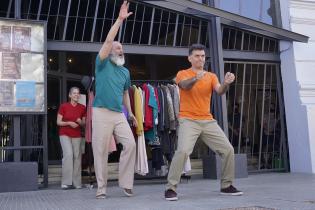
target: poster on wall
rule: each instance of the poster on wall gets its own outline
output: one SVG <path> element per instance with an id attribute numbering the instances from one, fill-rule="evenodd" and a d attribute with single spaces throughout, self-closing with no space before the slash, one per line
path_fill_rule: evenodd
<path id="1" fill-rule="evenodd" d="M 16 99 L 16 106 L 19 107 L 32 107 L 32 109 L 35 105 L 35 82 L 29 81 L 17 81 L 16 84 L 16 95 L 15 93 Z"/>
<path id="2" fill-rule="evenodd" d="M 2 59 L 1 58 L 2 63 L 0 73 L 0 78 L 3 79 L 21 79 L 21 54 L 19 53 L 4 53 L 4 51 L 1 55 Z"/>
<path id="3" fill-rule="evenodd" d="M 46 46 L 45 23 L 38 21 L 12 20 L 0 18 L 0 114 L 13 113 L 11 114 L 46 113 L 46 81 L 45 77 L 46 73 L 45 64 L 46 54 L 45 50 Z"/>
<path id="4" fill-rule="evenodd" d="M 0 107 L 5 107 L 9 106 L 9 107 L 13 105 L 14 103 L 14 83 L 11 81 L 4 81 L 0 82 Z"/>
<path id="5" fill-rule="evenodd" d="M 11 40 L 11 27 L 9 26 L 1 26 L 0 29 L 0 49 L 1 51 L 5 51 L 10 50 Z"/>

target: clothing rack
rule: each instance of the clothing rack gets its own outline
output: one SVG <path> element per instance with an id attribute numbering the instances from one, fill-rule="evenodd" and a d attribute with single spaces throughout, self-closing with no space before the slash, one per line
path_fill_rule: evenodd
<path id="1" fill-rule="evenodd" d="M 147 83 L 162 84 L 174 84 L 174 81 L 172 80 L 131 80 L 131 84 Z"/>
<path id="2" fill-rule="evenodd" d="M 147 83 L 156 84 L 160 84 L 164 85 L 171 84 L 175 84 L 175 81 L 173 80 L 167 79 L 169 80 L 155 80 L 149 79 L 151 80 L 131 80 L 131 84 L 134 85 Z M 148 174 L 144 176 L 138 175 L 140 174 L 135 174 L 135 180 L 166 180 L 167 178 L 167 176 L 160 176 L 156 175 Z M 186 182 L 189 182 L 191 178 L 191 176 L 184 174 L 181 175 L 181 180 L 186 180 Z"/>

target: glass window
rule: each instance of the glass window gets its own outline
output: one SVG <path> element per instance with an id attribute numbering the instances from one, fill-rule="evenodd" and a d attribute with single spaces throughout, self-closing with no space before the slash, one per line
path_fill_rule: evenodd
<path id="1" fill-rule="evenodd" d="M 198 38 L 199 26 L 199 21 L 198 24 L 194 24 L 194 21 L 191 27 L 190 38 L 190 43 L 189 45 L 193 44 L 198 42 Z"/>
<path id="2" fill-rule="evenodd" d="M 184 17 L 180 15 L 179 14 L 177 29 L 176 44 L 176 46 L 180 46 L 181 42 L 182 35 L 183 25 L 183 21 Z"/>
<path id="3" fill-rule="evenodd" d="M 236 30 L 234 29 L 230 29 L 229 42 L 228 49 L 234 49 L 235 43 L 236 34 Z"/>
<path id="4" fill-rule="evenodd" d="M 79 1 L 79 7 L 78 16 L 83 17 L 85 17 L 87 13 L 88 1 Z"/>
<path id="5" fill-rule="evenodd" d="M 166 45 L 170 46 L 174 45 L 173 44 L 175 29 L 175 24 L 169 24 L 168 27 L 168 32 L 167 36 Z"/>
<path id="6" fill-rule="evenodd" d="M 68 5 L 68 1 L 63 1 L 61 0 L 60 5 L 59 11 L 59 15 L 66 16 L 67 12 Z"/>
<path id="7" fill-rule="evenodd" d="M 90 1 L 92 0 L 88 1 L 89 4 L 87 16 L 90 17 L 94 17 L 96 9 L 96 5 L 97 1 L 94 0 Z"/>
<path id="8" fill-rule="evenodd" d="M 74 35 L 74 31 L 76 22 L 76 18 L 70 17 L 69 16 L 66 32 L 66 38 L 64 39 L 69 40 L 73 40 Z"/>
<path id="9" fill-rule="evenodd" d="M 85 23 L 85 28 L 84 32 L 83 41 L 91 41 L 91 37 L 92 33 L 91 35 L 92 32 L 94 19 L 92 18 L 86 18 Z"/>
<path id="10" fill-rule="evenodd" d="M 94 71 L 95 55 L 96 53 L 76 52 L 66 52 L 66 60 L 65 60 L 67 68 L 67 72 L 70 73 L 82 75 L 92 75 L 90 74 Z"/>
<path id="11" fill-rule="evenodd" d="M 74 39 L 76 41 L 82 41 L 83 31 L 84 24 L 85 20 L 84 18 L 77 18 L 76 26 L 75 30 Z"/>
<path id="12" fill-rule="evenodd" d="M 249 50 L 249 46 L 250 40 L 249 42 L 250 38 L 250 35 L 248 33 L 244 33 L 243 48 L 243 50 L 247 50 L 245 51 Z"/>
<path id="13" fill-rule="evenodd" d="M 133 24 L 135 24 L 134 27 L 134 31 L 132 35 L 132 39 L 131 42 L 135 44 L 138 44 L 140 42 L 140 38 L 144 32 L 143 33 L 143 30 L 141 34 L 142 21 L 137 21 Z"/>
<path id="14" fill-rule="evenodd" d="M 220 0 L 219 3 L 219 7 L 220 9 L 228 11 L 234 13 L 238 14 L 239 12 L 239 8 L 240 4 L 239 0 Z"/>
<path id="15" fill-rule="evenodd" d="M 1 2 L 0 13 L 0 17 L 6 17 L 7 13 L 7 11 L 9 4 L 10 1 L 8 0 L 2 0 Z M 14 4 L 14 2 L 11 3 Z"/>
<path id="16" fill-rule="evenodd" d="M 204 21 L 203 20 L 201 28 L 201 32 L 200 43 L 206 46 L 206 47 L 209 46 L 208 39 L 208 23 Z"/>
<path id="17" fill-rule="evenodd" d="M 131 43 L 132 29 L 133 29 L 134 21 L 132 20 L 129 20 L 125 21 L 125 24 L 123 28 L 123 43 Z"/>
<path id="18" fill-rule="evenodd" d="M 47 54 L 47 70 L 50 71 L 58 71 L 59 69 L 59 64 L 58 66 L 59 60 L 59 53 L 56 51 L 48 51 Z"/>
<path id="19" fill-rule="evenodd" d="M 56 20 L 56 16 L 49 16 L 47 26 L 47 39 L 48 39 L 52 40 L 54 35 Z"/>
<path id="20" fill-rule="evenodd" d="M 240 15 L 247 17 L 252 19 L 259 20 L 260 12 L 260 1 L 262 0 L 241 0 L 241 13 Z"/>
<path id="21" fill-rule="evenodd" d="M 49 10 L 50 6 L 52 0 L 47 0 L 42 2 L 41 14 L 47 15 Z"/>
<path id="22" fill-rule="evenodd" d="M 58 9 L 60 4 L 60 0 L 51 0 L 51 2 L 49 10 L 49 15 L 57 15 L 58 13 Z"/>
<path id="23" fill-rule="evenodd" d="M 256 36 L 254 35 L 250 35 L 250 39 L 249 48 L 250 51 L 255 51 L 256 43 Z"/>
<path id="24" fill-rule="evenodd" d="M 108 1 L 99 1 L 99 5 L 98 10 L 97 18 L 104 18 L 105 14 L 105 10 L 107 6 Z"/>
<path id="25" fill-rule="evenodd" d="M 273 24 L 273 20 L 277 19 L 276 18 L 275 4 L 275 0 L 271 0 L 269 1 L 262 1 L 262 22 L 268 23 L 269 24 Z"/>
<path id="26" fill-rule="evenodd" d="M 73 17 L 77 16 L 79 3 L 79 0 L 71 0 L 71 4 L 70 9 L 69 16 L 73 16 Z"/>
<path id="27" fill-rule="evenodd" d="M 65 17 L 61 16 L 58 16 L 57 25 L 55 30 L 54 39 L 55 40 L 61 40 L 63 36 L 64 27 Z"/>
<path id="28" fill-rule="evenodd" d="M 222 38 L 222 45 L 223 49 L 227 49 L 228 47 L 228 42 L 229 32 L 229 28 L 225 27 L 223 27 Z"/>
<path id="29" fill-rule="evenodd" d="M 240 50 L 241 50 L 242 46 L 240 45 L 242 45 L 242 41 L 243 33 L 242 32 L 237 30 L 236 39 L 235 48 L 233 49 Z"/>
<path id="30" fill-rule="evenodd" d="M 257 36 L 256 48 L 256 52 L 257 51 L 261 52 L 262 50 L 262 42 L 263 38 L 259 36 Z"/>

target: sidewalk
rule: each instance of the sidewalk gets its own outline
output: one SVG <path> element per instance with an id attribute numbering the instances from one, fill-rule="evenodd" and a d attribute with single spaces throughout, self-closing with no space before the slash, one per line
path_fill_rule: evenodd
<path id="1" fill-rule="evenodd" d="M 251 175 L 247 178 L 235 180 L 235 186 L 245 192 L 243 196 L 223 196 L 219 194 L 219 180 L 207 180 L 199 178 L 194 178 L 188 183 L 184 182 L 179 186 L 178 191 L 179 201 L 164 201 L 164 189 L 165 183 L 158 183 L 144 182 L 137 181 L 134 190 L 135 196 L 130 198 L 125 197 L 121 189 L 117 187 L 117 182 L 109 183 L 107 199 L 99 200 L 95 199 L 96 188 L 90 189 L 86 188 L 78 190 L 62 190 L 57 186 L 51 186 L 47 189 L 30 192 L 0 193 L 0 210 L 38 210 L 49 209 L 82 210 L 107 209 L 114 210 L 118 209 L 151 210 L 193 210 L 206 209 L 210 210 L 225 209 L 233 210 L 242 207 L 265 207 L 263 208 L 242 208 L 242 210 L 262 210 L 265 208 L 270 209 L 293 210 L 315 210 L 315 175 L 282 173 L 263 174 Z"/>

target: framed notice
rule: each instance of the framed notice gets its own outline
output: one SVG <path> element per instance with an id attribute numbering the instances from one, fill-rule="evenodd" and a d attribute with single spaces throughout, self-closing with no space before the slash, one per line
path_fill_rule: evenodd
<path id="1" fill-rule="evenodd" d="M 38 21 L 13 20 L 0 18 L 0 114 L 25 114 L 46 113 L 46 46 L 46 23 Z"/>

